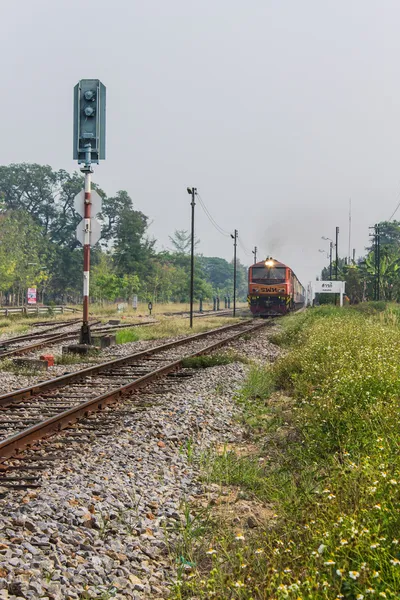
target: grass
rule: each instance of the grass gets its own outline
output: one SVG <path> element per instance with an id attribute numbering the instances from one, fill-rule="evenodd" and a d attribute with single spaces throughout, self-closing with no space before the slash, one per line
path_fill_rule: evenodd
<path id="1" fill-rule="evenodd" d="M 77 354 L 73 353 L 67 353 L 59 355 L 55 357 L 55 365 L 69 365 L 92 362 L 90 361 L 98 357 L 100 353 L 99 349 L 93 347 L 89 350 L 88 354 L 84 355 Z"/>
<path id="2" fill-rule="evenodd" d="M 143 302 L 138 303 L 138 306 L 136 311 L 126 302 L 124 303 L 113 303 L 104 305 L 93 303 L 90 307 L 90 314 L 94 316 L 120 316 L 133 317 L 149 315 L 148 304 Z M 189 303 L 175 303 L 171 302 L 167 303 L 157 303 L 153 302 L 152 316 L 168 315 L 168 313 L 183 312 L 189 312 Z M 203 311 L 213 310 L 213 302 L 203 302 Z M 242 302 L 238 302 L 237 305 L 238 308 L 246 307 L 248 303 Z M 199 303 L 195 301 L 194 306 L 194 311 L 198 313 Z M 118 311 L 118 304 L 124 304 L 125 306 L 122 311 Z M 220 310 L 224 310 L 223 303 L 222 301 L 220 304 Z"/>
<path id="3" fill-rule="evenodd" d="M 189 320 L 178 317 L 166 317 L 161 319 L 157 324 L 150 326 L 137 326 L 131 329 L 127 328 L 122 330 L 117 331 L 116 338 L 117 344 L 140 341 L 138 340 L 151 340 L 174 337 L 199 333 L 215 328 L 235 323 L 241 320 L 228 317 L 203 317 L 200 319 L 195 319 L 192 330 L 189 325 Z"/>
<path id="4" fill-rule="evenodd" d="M 246 424 L 249 438 L 257 447 L 257 453 L 245 457 L 232 452 L 210 455 L 202 465 L 204 477 L 221 485 L 242 490 L 260 504 L 273 507 L 274 512 L 260 527 L 238 531 L 218 520 L 205 533 L 201 543 L 194 541 L 189 554 L 196 567 L 182 574 L 173 592 L 172 598 L 230 598 L 261 600 L 286 598 L 296 600 L 400 598 L 400 453 L 398 432 L 400 421 L 400 328 L 389 307 L 372 311 L 322 307 L 284 319 L 281 341 L 289 350 L 270 368 L 252 367 L 237 400 L 242 410 L 241 420 Z"/>

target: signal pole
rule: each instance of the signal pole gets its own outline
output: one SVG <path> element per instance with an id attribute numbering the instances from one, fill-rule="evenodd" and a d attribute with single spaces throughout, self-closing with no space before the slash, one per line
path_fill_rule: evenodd
<path id="1" fill-rule="evenodd" d="M 84 192 L 78 193 L 74 200 L 74 208 L 83 218 L 77 229 L 77 239 L 83 245 L 84 251 L 83 280 L 83 318 L 80 336 L 80 344 L 92 344 L 89 320 L 89 286 L 90 264 L 90 246 L 95 244 L 100 238 L 100 224 L 92 216 L 92 202 L 101 209 L 101 200 L 96 192 L 91 190 L 92 163 L 98 163 L 105 158 L 106 108 L 106 88 L 98 79 L 81 79 L 74 88 L 73 152 L 73 158 L 83 165 L 81 169 L 85 179 Z"/>
<path id="2" fill-rule="evenodd" d="M 84 166 L 81 168 L 81 172 L 84 173 L 85 180 L 84 189 L 84 254 L 83 277 L 83 321 L 80 336 L 80 344 L 92 344 L 89 320 L 89 284 L 90 262 L 91 212 L 91 175 L 93 172 L 91 165 L 91 143 L 86 145 L 86 154 Z"/>
<path id="3" fill-rule="evenodd" d="M 254 264 L 256 264 L 257 260 L 257 246 L 255 246 L 253 251 L 252 252 L 254 256 Z"/>
<path id="4" fill-rule="evenodd" d="M 237 263 L 236 257 L 237 251 L 237 246 L 238 230 L 234 229 L 234 235 L 231 234 L 231 237 L 234 241 L 234 267 L 233 298 L 233 317 L 237 316 L 236 315 L 236 285 L 237 267 L 236 263 Z"/>
<path id="5" fill-rule="evenodd" d="M 191 260 L 190 283 L 190 328 L 194 327 L 193 326 L 193 311 L 194 289 L 194 228 L 195 200 L 195 196 L 197 193 L 197 188 L 189 188 L 188 186 L 187 191 L 191 196 Z"/>

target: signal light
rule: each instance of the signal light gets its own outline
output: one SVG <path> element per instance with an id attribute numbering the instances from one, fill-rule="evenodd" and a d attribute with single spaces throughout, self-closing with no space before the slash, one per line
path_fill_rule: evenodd
<path id="1" fill-rule="evenodd" d="M 90 144 L 91 161 L 97 163 L 101 159 L 105 159 L 105 114 L 106 92 L 105 86 L 98 79 L 83 79 L 74 87 L 74 151 L 73 158 L 78 160 L 78 163 L 85 162 L 87 150 Z"/>

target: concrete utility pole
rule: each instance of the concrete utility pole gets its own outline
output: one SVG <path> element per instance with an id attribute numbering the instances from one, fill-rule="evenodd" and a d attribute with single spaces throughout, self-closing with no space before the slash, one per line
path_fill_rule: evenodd
<path id="1" fill-rule="evenodd" d="M 258 263 L 257 262 L 257 246 L 255 246 L 253 251 L 252 252 L 254 256 L 254 264 Z"/>
<path id="2" fill-rule="evenodd" d="M 194 327 L 193 326 L 193 312 L 194 290 L 194 225 L 195 203 L 195 196 L 197 193 L 197 188 L 189 188 L 188 186 L 187 191 L 191 196 L 191 259 L 190 282 L 190 328 Z"/>
<path id="3" fill-rule="evenodd" d="M 237 246 L 238 230 L 234 229 L 234 235 L 231 234 L 231 237 L 234 241 L 234 267 L 233 298 L 233 315 L 235 318 L 236 314 L 236 289 L 237 267 L 237 262 L 236 258 L 237 252 Z"/>
<path id="4" fill-rule="evenodd" d="M 336 238 L 335 251 L 336 255 L 335 266 L 335 276 L 336 282 L 338 279 L 338 241 L 339 231 L 339 227 L 336 227 Z M 337 303 L 337 294 L 335 294 L 335 306 Z"/>

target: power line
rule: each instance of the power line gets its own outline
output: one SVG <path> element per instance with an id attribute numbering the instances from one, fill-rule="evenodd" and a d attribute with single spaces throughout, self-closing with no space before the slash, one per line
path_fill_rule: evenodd
<path id="1" fill-rule="evenodd" d="M 399 201 L 394 211 L 390 217 L 388 221 L 390 222 L 396 213 L 400 206 L 400 201 Z"/>
<path id="2" fill-rule="evenodd" d="M 244 253 L 248 256 L 251 256 L 252 254 L 252 252 L 247 249 L 242 242 L 239 236 L 238 238 L 239 244 Z"/>
<path id="3" fill-rule="evenodd" d="M 220 234 L 225 236 L 229 238 L 231 234 L 218 225 L 218 224 L 212 216 L 205 204 L 205 203 L 199 194 L 197 194 L 197 198 L 199 199 L 199 202 L 203 209 L 206 215 L 211 223 Z"/>

